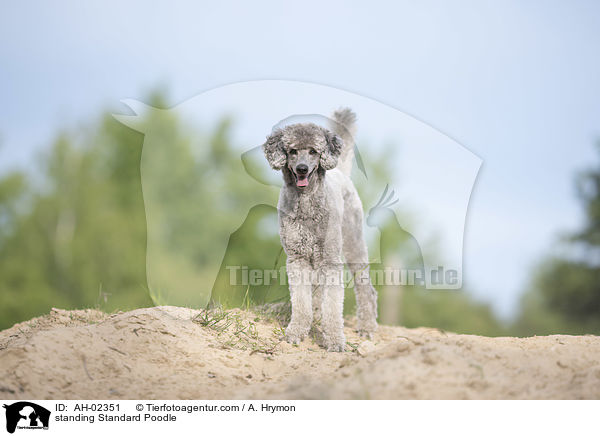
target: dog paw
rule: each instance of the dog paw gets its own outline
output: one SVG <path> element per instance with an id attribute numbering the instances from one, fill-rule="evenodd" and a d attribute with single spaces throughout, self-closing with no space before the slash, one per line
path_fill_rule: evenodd
<path id="1" fill-rule="evenodd" d="M 293 345 L 297 345 L 301 343 L 304 338 L 303 338 L 299 336 L 294 336 L 286 335 L 285 338 L 286 342 L 287 342 Z"/>
<path id="2" fill-rule="evenodd" d="M 374 332 L 363 329 L 359 330 L 357 332 L 360 337 L 372 340 L 374 335 Z"/>
<path id="3" fill-rule="evenodd" d="M 289 343 L 295 345 L 297 345 L 304 340 L 307 335 L 306 333 L 299 332 L 295 329 L 291 329 L 289 327 L 286 331 L 285 336 L 285 340 Z"/>
<path id="4" fill-rule="evenodd" d="M 345 344 L 332 344 L 327 347 L 327 351 L 330 352 L 344 352 L 345 350 Z"/>
<path id="5" fill-rule="evenodd" d="M 329 336 L 324 337 L 323 347 L 329 352 L 341 352 L 345 351 L 346 339 L 342 332 L 341 334 L 337 334 L 333 337 Z"/>
<path id="6" fill-rule="evenodd" d="M 371 340 L 373 339 L 374 334 L 378 327 L 376 320 L 372 318 L 366 319 L 360 319 L 359 317 L 357 328 L 356 326 L 356 331 L 360 337 L 365 338 Z"/>

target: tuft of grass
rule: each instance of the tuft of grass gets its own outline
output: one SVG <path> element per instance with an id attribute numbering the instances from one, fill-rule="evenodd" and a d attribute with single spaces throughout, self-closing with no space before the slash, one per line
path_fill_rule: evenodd
<path id="1" fill-rule="evenodd" d="M 249 316 L 245 316 L 239 312 L 225 310 L 220 306 L 200 311 L 192 320 L 194 322 L 205 328 L 215 331 L 224 348 L 229 349 L 237 349 L 250 351 L 250 354 L 259 353 L 270 355 L 274 354 L 281 338 L 274 329 L 272 338 L 265 338 L 260 336 L 256 324 L 256 318 L 253 319 Z"/>
<path id="2" fill-rule="evenodd" d="M 346 343 L 350 348 L 351 349 L 346 351 L 352 352 L 356 352 L 359 346 L 359 343 L 354 343 L 347 341 Z"/>
<path id="3" fill-rule="evenodd" d="M 113 294 L 105 292 L 104 293 L 102 281 L 101 283 L 100 281 L 99 286 L 98 295 L 96 301 L 94 308 L 94 309 L 98 310 L 102 310 L 102 306 L 107 304 L 109 297 Z"/>

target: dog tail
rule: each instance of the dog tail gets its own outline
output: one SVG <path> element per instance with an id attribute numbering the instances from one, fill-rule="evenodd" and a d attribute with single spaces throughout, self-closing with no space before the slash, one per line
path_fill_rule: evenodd
<path id="1" fill-rule="evenodd" d="M 337 168 L 344 174 L 349 177 L 351 173 L 354 155 L 355 141 L 354 137 L 356 133 L 356 115 L 350 108 L 341 108 L 333 112 L 331 123 L 331 128 L 333 132 L 342 138 L 344 144 L 339 158 Z"/>

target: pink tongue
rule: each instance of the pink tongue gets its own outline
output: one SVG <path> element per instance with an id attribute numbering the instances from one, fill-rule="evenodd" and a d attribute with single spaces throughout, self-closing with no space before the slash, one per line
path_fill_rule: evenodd
<path id="1" fill-rule="evenodd" d="M 297 186 L 299 187 L 303 187 L 308 186 L 308 178 L 303 178 L 305 179 L 298 179 L 297 182 Z"/>

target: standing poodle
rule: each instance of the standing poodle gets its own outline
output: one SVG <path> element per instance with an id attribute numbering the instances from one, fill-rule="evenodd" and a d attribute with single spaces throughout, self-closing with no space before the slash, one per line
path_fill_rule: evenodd
<path id="1" fill-rule="evenodd" d="M 281 243 L 287 255 L 287 271 L 292 307 L 291 320 L 286 330 L 286 341 L 297 344 L 308 335 L 313 320 L 321 322 L 324 346 L 329 351 L 345 351 L 345 338 L 343 328 L 343 303 L 344 295 L 342 254 L 354 278 L 357 307 L 358 331 L 360 335 L 371 338 L 377 327 L 377 294 L 370 281 L 367 247 L 363 235 L 363 210 L 359 196 L 350 178 L 354 149 L 355 114 L 348 108 L 334 112 L 329 130 L 312 123 L 293 124 L 273 131 L 263 146 L 264 153 L 271 167 L 283 172 L 284 186 L 281 190 L 278 206 Z"/>

